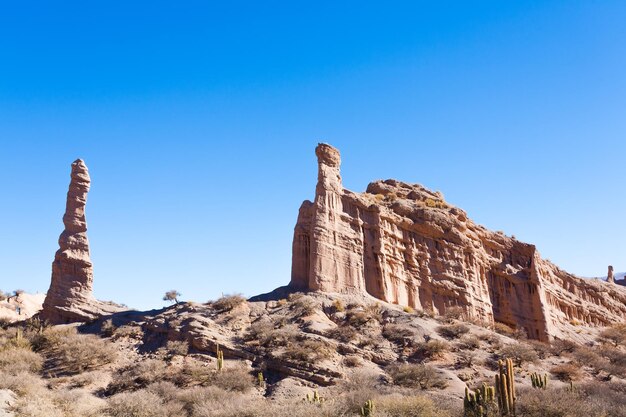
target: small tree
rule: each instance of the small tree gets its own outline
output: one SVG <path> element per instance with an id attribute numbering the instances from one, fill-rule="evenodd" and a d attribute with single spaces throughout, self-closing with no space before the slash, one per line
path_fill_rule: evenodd
<path id="1" fill-rule="evenodd" d="M 175 304 L 179 303 L 178 297 L 182 296 L 181 295 L 177 290 L 171 290 L 166 292 L 163 298 L 164 301 L 169 301 L 175 303 Z"/>
<path id="2" fill-rule="evenodd" d="M 10 301 L 12 297 L 13 299 L 14 297 L 15 301 L 19 301 L 19 297 L 24 293 L 24 290 L 21 289 L 17 289 L 13 291 L 12 295 L 11 295 L 5 298 L 7 299 L 5 300 Z"/>

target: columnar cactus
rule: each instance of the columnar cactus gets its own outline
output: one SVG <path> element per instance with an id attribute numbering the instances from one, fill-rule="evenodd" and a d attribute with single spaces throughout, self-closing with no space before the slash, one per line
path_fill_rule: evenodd
<path id="1" fill-rule="evenodd" d="M 535 372 L 530 375 L 530 376 L 533 388 L 544 389 L 548 388 L 547 387 L 548 381 L 548 376 L 549 375 L 545 374 L 542 376 Z"/>
<path id="2" fill-rule="evenodd" d="M 265 382 L 264 377 L 262 372 L 258 372 L 257 376 L 258 382 L 260 387 L 263 388 L 265 387 Z"/>
<path id="3" fill-rule="evenodd" d="M 515 391 L 515 383 L 514 378 L 513 363 L 511 359 L 507 359 L 504 361 L 498 361 L 499 371 L 495 376 L 496 394 L 498 398 L 498 404 L 501 416 L 515 415 L 515 402 L 516 398 Z"/>
<path id="4" fill-rule="evenodd" d="M 464 417 L 485 417 L 489 415 L 489 410 L 493 410 L 496 406 L 495 399 L 495 387 L 486 385 L 484 382 L 479 389 L 471 393 L 468 388 L 465 388 L 464 407 Z"/>
<path id="5" fill-rule="evenodd" d="M 361 416 L 369 417 L 374 415 L 375 406 L 373 401 L 372 400 L 368 400 L 361 408 Z"/>
<path id="6" fill-rule="evenodd" d="M 219 344 L 217 344 L 216 348 L 217 366 L 217 370 L 220 371 L 223 369 L 224 361 L 223 351 L 219 349 Z"/>
<path id="7" fill-rule="evenodd" d="M 311 395 L 307 393 L 305 400 L 306 401 L 310 403 L 312 403 L 321 404 L 323 401 L 324 403 L 324 398 L 320 396 L 317 390 L 314 390 L 313 395 Z"/>

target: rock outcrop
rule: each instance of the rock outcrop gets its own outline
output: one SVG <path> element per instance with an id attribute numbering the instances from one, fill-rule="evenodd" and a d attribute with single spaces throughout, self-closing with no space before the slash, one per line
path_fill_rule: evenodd
<path id="1" fill-rule="evenodd" d="M 607 278 L 607 282 L 611 283 L 615 283 L 614 270 L 613 266 L 609 265 L 608 268 Z"/>
<path id="2" fill-rule="evenodd" d="M 600 326 L 623 320 L 626 315 L 626 291 L 621 287 L 597 280 L 586 280 L 565 272 L 541 257 L 534 245 L 521 242 L 500 232 L 492 232 L 470 220 L 464 211 L 445 202 L 441 193 L 430 191 L 419 185 L 390 180 L 372 182 L 364 193 L 356 193 L 343 189 L 340 171 L 341 158 L 338 150 L 327 144 L 320 144 L 316 150 L 319 168 L 315 200 L 302 203 L 294 233 L 290 289 L 345 293 L 365 293 L 384 301 L 443 314 L 447 308 L 458 306 L 463 308 L 468 318 L 489 323 L 500 322 L 518 329 L 524 329 L 531 338 L 547 340 L 553 337 L 563 338 L 574 332 L 577 325 Z"/>
<path id="3" fill-rule="evenodd" d="M 93 267 L 90 257 L 89 242 L 87 236 L 87 225 L 85 215 L 85 208 L 90 185 L 90 178 L 87 167 L 83 161 L 79 159 L 72 164 L 71 179 L 67 196 L 66 209 L 63 219 L 65 228 L 59 238 L 59 249 L 56 253 L 52 268 L 51 284 L 44 301 L 41 317 L 51 323 L 56 324 L 91 320 L 99 316 L 121 310 L 117 305 L 97 301 L 93 296 Z"/>

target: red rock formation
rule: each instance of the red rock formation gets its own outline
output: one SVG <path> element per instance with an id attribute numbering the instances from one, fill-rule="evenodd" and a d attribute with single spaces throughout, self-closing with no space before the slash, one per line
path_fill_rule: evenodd
<path id="1" fill-rule="evenodd" d="M 608 267 L 607 282 L 612 283 L 616 282 L 615 281 L 614 276 L 614 270 L 613 266 L 609 265 Z"/>
<path id="2" fill-rule="evenodd" d="M 326 292 L 365 293 L 384 301 L 442 313 L 449 307 L 461 306 L 470 318 L 490 322 L 501 322 L 513 327 L 525 329 L 531 338 L 547 340 L 551 337 L 566 337 L 574 331 L 571 324 L 603 325 L 622 320 L 626 313 L 626 290 L 597 280 L 586 280 L 565 272 L 546 260 L 542 260 L 535 246 L 518 241 L 499 232 L 492 232 L 471 221 L 463 210 L 446 204 L 441 193 L 430 191 L 419 185 L 412 185 L 393 180 L 379 181 L 369 184 L 365 193 L 356 193 L 342 189 L 339 152 L 330 145 L 320 144 L 316 149 L 319 171 L 314 203 L 306 201 L 302 204 L 294 231 L 291 288 Z"/>
<path id="3" fill-rule="evenodd" d="M 90 177 L 86 166 L 83 161 L 79 159 L 72 163 L 71 180 L 67 196 L 66 209 L 63 219 L 65 228 L 59 238 L 59 249 L 56 253 L 52 268 L 51 284 L 44 301 L 41 317 L 52 323 L 65 323 L 91 320 L 101 315 L 118 311 L 118 307 L 112 304 L 97 301 L 93 296 L 93 267 L 90 259 L 89 242 L 87 236 L 87 225 L 85 217 L 85 209 L 88 192 L 90 188 Z"/>

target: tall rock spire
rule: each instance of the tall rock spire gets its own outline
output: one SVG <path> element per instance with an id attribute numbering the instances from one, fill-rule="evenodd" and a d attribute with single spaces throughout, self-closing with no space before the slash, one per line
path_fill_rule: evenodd
<path id="1" fill-rule="evenodd" d="M 85 215 L 85 208 L 91 183 L 89 173 L 84 161 L 78 159 L 72 163 L 71 179 L 67 196 L 65 213 L 63 217 L 64 229 L 59 238 L 59 249 L 56 253 L 52 266 L 52 273 L 51 284 L 45 299 L 41 316 L 52 323 L 63 323 L 90 320 L 108 312 L 118 310 L 114 306 L 96 301 L 93 295 L 93 267 L 90 257 L 89 242 L 87 236 L 87 225 Z"/>
<path id="2" fill-rule="evenodd" d="M 344 192 L 340 172 L 341 159 L 339 151 L 330 145 L 320 142 L 315 151 L 318 162 L 318 179 L 314 203 L 305 201 L 301 207 L 294 235 L 291 287 L 329 292 L 352 291 L 357 292 L 366 290 L 362 269 L 362 254 L 355 250 L 362 238 L 360 230 L 356 230 L 343 220 L 344 212 Z M 346 238 L 338 241 L 338 237 Z"/>
<path id="3" fill-rule="evenodd" d="M 616 282 L 615 281 L 614 276 L 614 270 L 613 266 L 609 265 L 608 267 L 607 282 L 612 283 Z"/>

